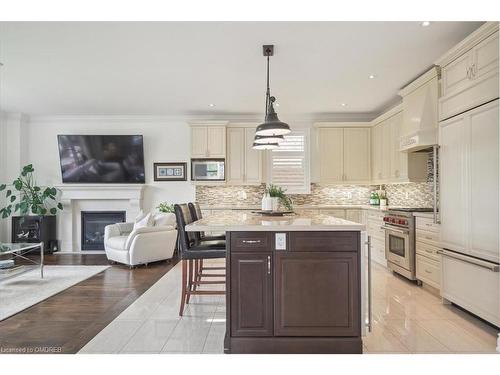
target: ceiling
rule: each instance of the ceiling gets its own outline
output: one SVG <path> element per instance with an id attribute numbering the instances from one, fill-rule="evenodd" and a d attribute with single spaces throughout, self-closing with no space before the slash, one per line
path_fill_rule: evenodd
<path id="1" fill-rule="evenodd" d="M 1 95 L 2 110 L 37 115 L 109 115 L 231 115 L 262 114 L 264 110 L 265 80 L 265 59 L 262 55 L 262 44 L 275 44 L 275 56 L 271 58 L 271 93 L 277 97 L 280 117 L 299 115 L 321 116 L 346 113 L 378 113 L 396 100 L 397 90 L 430 67 L 437 58 L 479 26 L 480 22 L 433 22 L 426 28 L 418 22 L 113 22 L 2 22 L 0 26 Z M 377 76 L 373 79 L 367 78 L 372 74 Z"/>

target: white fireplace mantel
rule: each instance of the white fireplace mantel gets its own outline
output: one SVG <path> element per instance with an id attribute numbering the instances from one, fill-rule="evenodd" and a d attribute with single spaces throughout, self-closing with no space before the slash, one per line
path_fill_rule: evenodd
<path id="1" fill-rule="evenodd" d="M 58 219 L 58 236 L 61 242 L 61 251 L 70 252 L 81 251 L 81 211 L 100 211 L 121 210 L 126 212 L 127 221 L 131 221 L 142 211 L 143 192 L 146 185 L 140 184 L 68 184 L 56 186 L 62 193 L 60 200 L 63 205 L 63 210 Z"/>

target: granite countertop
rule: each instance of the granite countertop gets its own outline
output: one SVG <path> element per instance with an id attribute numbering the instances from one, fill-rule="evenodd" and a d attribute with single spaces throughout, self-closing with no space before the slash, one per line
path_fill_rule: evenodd
<path id="1" fill-rule="evenodd" d="M 280 217 L 263 216 L 258 214 L 234 211 L 233 212 L 215 213 L 207 217 L 190 224 L 185 227 L 186 231 L 196 232 L 199 231 L 299 231 L 365 231 L 365 225 L 322 214 L 299 214 Z"/>

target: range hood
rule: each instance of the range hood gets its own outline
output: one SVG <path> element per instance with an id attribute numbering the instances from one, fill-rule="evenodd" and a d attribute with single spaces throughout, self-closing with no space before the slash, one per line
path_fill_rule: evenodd
<path id="1" fill-rule="evenodd" d="M 409 152 L 413 152 L 429 148 L 438 143 L 438 108 L 439 86 L 439 68 L 435 66 L 411 83 L 397 93 L 402 97 L 403 107 L 403 123 L 400 135 L 400 151 Z"/>

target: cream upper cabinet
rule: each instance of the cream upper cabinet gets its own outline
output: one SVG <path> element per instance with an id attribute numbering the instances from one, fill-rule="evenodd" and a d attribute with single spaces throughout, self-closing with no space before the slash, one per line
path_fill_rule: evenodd
<path id="1" fill-rule="evenodd" d="M 228 127 L 227 130 L 227 183 L 236 185 L 241 184 L 260 184 L 262 181 L 262 151 L 255 150 L 252 148 L 255 132 L 255 126 L 251 127 Z"/>
<path id="2" fill-rule="evenodd" d="M 245 181 L 249 184 L 260 184 L 263 178 L 262 173 L 262 158 L 263 152 L 252 148 L 255 135 L 255 126 L 250 128 L 245 128 L 245 164 L 244 162 L 245 170 L 244 177 Z"/>
<path id="3" fill-rule="evenodd" d="M 427 163 L 428 157 L 427 153 L 421 152 L 406 153 L 400 151 L 400 136 L 403 123 L 403 113 L 400 108 L 399 110 L 393 110 L 389 113 L 381 116 L 381 118 L 375 120 L 375 124 L 372 129 L 372 149 L 371 153 L 372 167 L 372 183 L 378 184 L 389 183 L 416 182 L 425 182 L 427 177 Z"/>
<path id="4" fill-rule="evenodd" d="M 207 157 L 207 127 L 196 126 L 191 128 L 191 157 L 196 158 L 203 158 Z"/>
<path id="5" fill-rule="evenodd" d="M 346 128 L 326 127 L 318 129 L 318 134 L 317 141 L 319 156 L 320 183 L 368 183 L 370 180 L 370 128 Z"/>
<path id="6" fill-rule="evenodd" d="M 440 191 L 441 241 L 444 248 L 469 254 L 476 257 L 497 262 L 499 261 L 498 249 L 500 244 L 498 231 L 499 223 L 499 129 L 498 100 L 494 101 L 440 123 Z"/>
<path id="7" fill-rule="evenodd" d="M 227 163 L 226 167 L 227 177 L 227 182 L 234 184 L 242 184 L 244 181 L 245 159 L 245 128 L 227 128 Z"/>
<path id="8" fill-rule="evenodd" d="M 375 182 L 382 181 L 382 150 L 383 146 L 382 141 L 382 134 L 383 128 L 381 124 L 374 126 L 372 130 L 371 154 L 372 172 L 372 181 Z"/>
<path id="9" fill-rule="evenodd" d="M 391 147 L 393 143 L 391 139 L 391 126 L 392 118 L 387 120 L 382 123 L 382 166 L 381 171 L 382 169 L 382 180 L 387 182 L 390 178 L 391 164 Z"/>
<path id="10" fill-rule="evenodd" d="M 442 96 L 439 101 L 440 102 L 439 119 L 443 120 L 481 105 L 499 97 L 499 43 L 498 22 L 487 22 L 468 37 L 449 51 L 435 63 L 441 67 L 442 77 Z"/>
<path id="11" fill-rule="evenodd" d="M 226 154 L 226 126 L 210 125 L 205 126 L 196 124 L 196 125 L 191 126 L 191 158 L 225 158 Z"/>
<path id="12" fill-rule="evenodd" d="M 341 183 L 343 179 L 343 128 L 318 128 L 318 144 L 319 156 L 320 178 L 320 183 Z"/>
<path id="13" fill-rule="evenodd" d="M 370 180 L 370 128 L 344 128 L 343 133 L 343 181 L 351 183 L 362 183 Z"/>
<path id="14" fill-rule="evenodd" d="M 213 158 L 224 158 L 226 155 L 226 127 L 213 126 L 207 128 L 207 143 L 208 157 Z"/>

